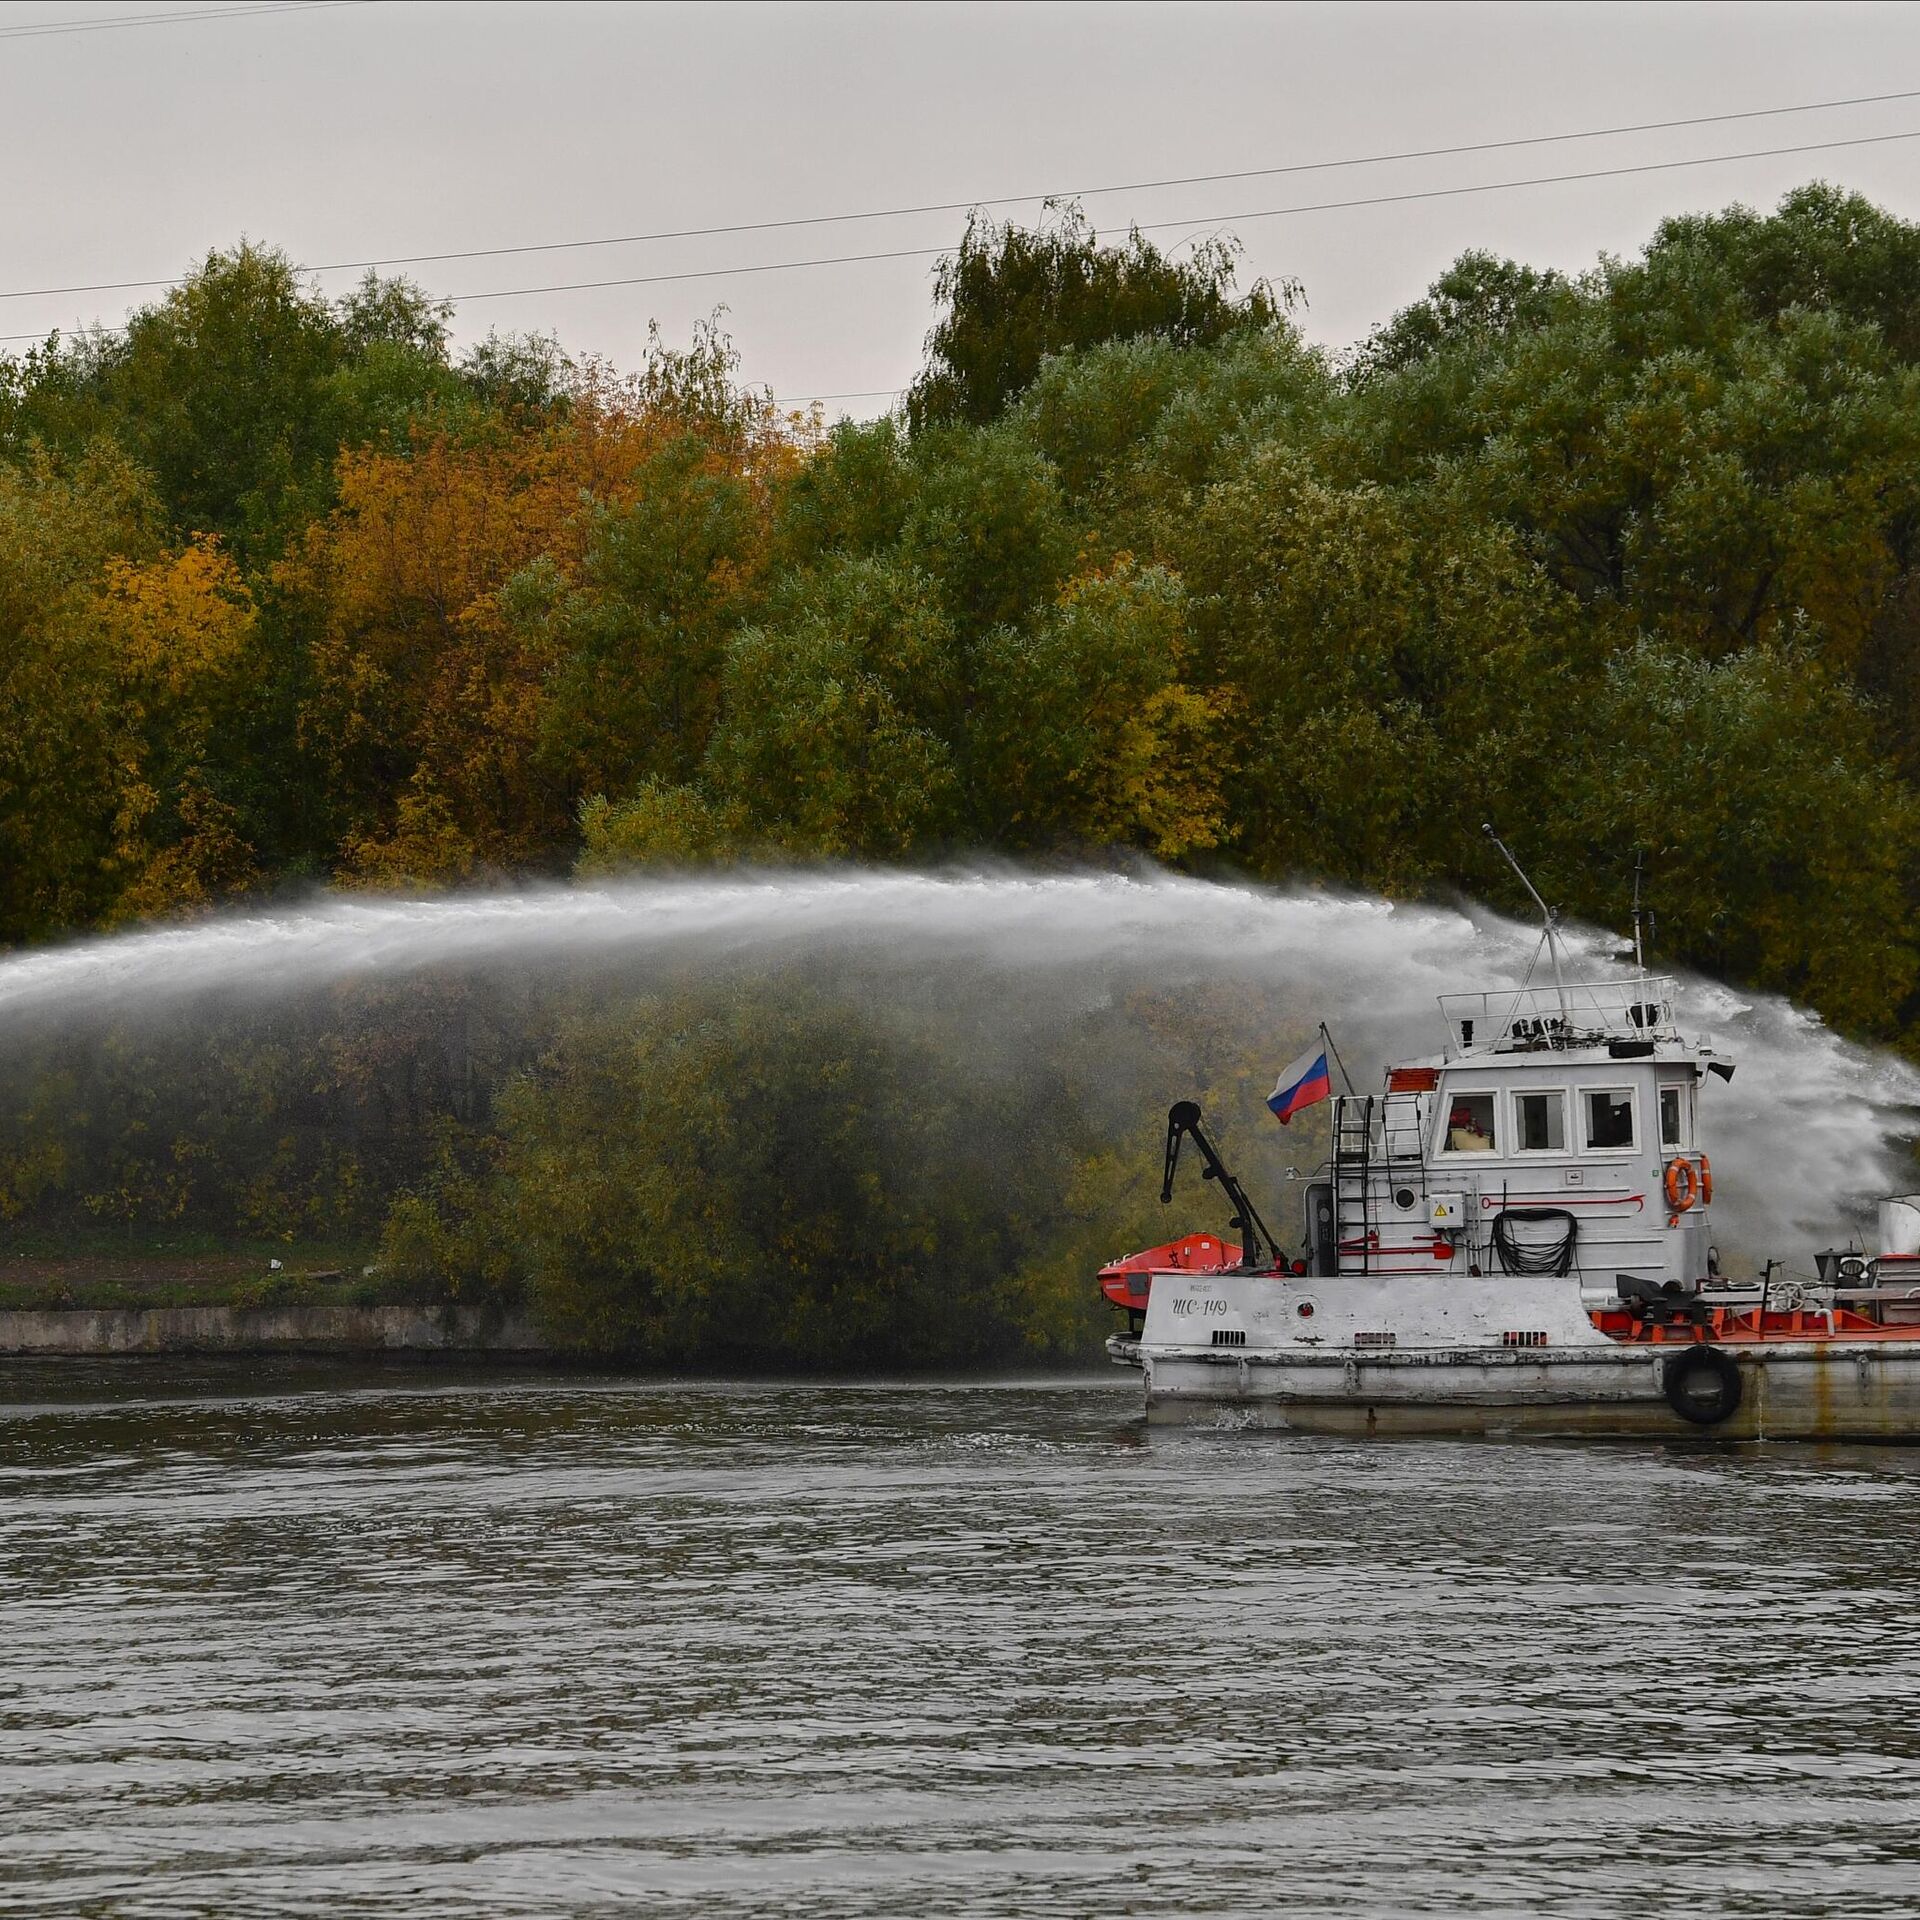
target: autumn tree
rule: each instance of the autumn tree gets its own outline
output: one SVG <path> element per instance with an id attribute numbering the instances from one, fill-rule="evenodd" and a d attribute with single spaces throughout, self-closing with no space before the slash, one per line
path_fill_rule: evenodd
<path id="1" fill-rule="evenodd" d="M 126 812 L 143 780 L 142 742 L 127 710 L 124 678 L 98 615 L 101 572 L 116 552 L 149 555 L 157 548 L 155 504 L 127 460 L 105 447 L 66 472 L 41 453 L 18 468 L 0 465 L 0 942 L 42 937 L 96 921 L 115 898 L 124 864 Z"/>
<path id="2" fill-rule="evenodd" d="M 312 529 L 278 576 L 313 626 L 314 690 L 301 719 L 303 742 L 318 761 L 349 871 L 389 883 L 441 878 L 550 860 L 570 845 L 581 800 L 654 773 L 684 772 L 704 752 L 713 711 L 721 634 L 747 607 L 768 515 L 765 495 L 797 458 L 789 428 L 768 403 L 732 389 L 730 348 L 710 333 L 683 354 L 660 348 L 631 382 L 588 367 L 558 418 L 484 422 L 472 431 L 418 436 L 406 452 L 369 447 L 341 458 L 338 506 Z"/>
<path id="3" fill-rule="evenodd" d="M 203 905 L 243 889 L 258 873 L 240 812 L 224 792 L 229 771 L 214 750 L 222 711 L 251 669 L 257 629 L 254 604 L 236 565 L 214 540 L 202 536 L 183 549 L 138 566 L 118 554 L 107 561 L 98 616 L 127 734 L 139 751 L 116 803 L 114 865 L 126 875 L 111 909 L 115 918 L 139 918 Z"/>

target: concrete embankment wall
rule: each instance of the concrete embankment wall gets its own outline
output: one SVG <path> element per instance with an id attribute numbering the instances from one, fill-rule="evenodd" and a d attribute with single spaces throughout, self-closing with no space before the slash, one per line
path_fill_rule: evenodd
<path id="1" fill-rule="evenodd" d="M 0 1310 L 0 1356 L 100 1356 L 157 1353 L 478 1353 L 534 1356 L 546 1350 L 529 1322 L 476 1308 L 423 1309 L 400 1306 L 288 1306 L 251 1308 L 207 1306 L 136 1309 Z"/>

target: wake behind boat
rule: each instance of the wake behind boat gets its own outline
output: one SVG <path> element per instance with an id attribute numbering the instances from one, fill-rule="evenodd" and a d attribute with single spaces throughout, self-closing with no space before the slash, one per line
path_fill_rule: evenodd
<path id="1" fill-rule="evenodd" d="M 1245 1423 L 1331 1432 L 1711 1433 L 1724 1438 L 1910 1439 L 1920 1437 L 1920 1195 L 1881 1202 L 1877 1252 L 1827 1250 L 1815 1256 L 1811 1281 L 1723 1275 L 1710 1224 L 1715 1181 L 1703 1122 L 1713 1084 L 1735 1068 L 1679 1031 L 1673 982 L 1638 968 L 1631 980 L 1567 983 L 1552 916 L 1542 904 L 1553 984 L 1442 996 L 1447 1043 L 1438 1055 L 1390 1067 L 1379 1095 L 1332 1094 L 1331 1157 L 1306 1184 L 1302 1251 L 1289 1259 L 1208 1139 L 1197 1106 L 1183 1101 L 1169 1115 L 1163 1200 L 1170 1198 L 1183 1142 L 1191 1139 L 1229 1200 L 1241 1245 L 1198 1233 L 1103 1268 L 1102 1292 L 1129 1322 L 1107 1345 L 1114 1360 L 1142 1371 L 1149 1420 Z M 1310 1065 L 1276 1096 L 1317 1098 Z"/>

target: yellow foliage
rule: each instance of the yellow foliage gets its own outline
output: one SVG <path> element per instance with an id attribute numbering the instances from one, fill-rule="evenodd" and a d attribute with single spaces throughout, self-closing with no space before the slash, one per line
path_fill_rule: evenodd
<path id="1" fill-rule="evenodd" d="M 445 798 L 415 783 L 401 796 L 391 832 L 350 836 L 344 849 L 350 883 L 372 890 L 404 890 L 426 882 L 450 882 L 473 875 L 484 864 L 478 850 L 453 820 Z"/>
<path id="2" fill-rule="evenodd" d="M 233 808 L 213 794 L 205 770 L 216 705 L 224 686 L 242 668 L 255 634 L 255 608 L 238 570 L 216 541 L 200 536 L 180 551 L 137 564 L 117 555 L 104 562 L 95 619 L 121 708 L 112 869 L 121 878 L 105 919 L 110 923 L 200 909 L 257 878 L 256 863 Z"/>
<path id="3" fill-rule="evenodd" d="M 139 565 L 115 555 L 107 560 L 103 574 L 103 611 L 122 677 L 154 699 L 177 703 L 241 657 L 252 635 L 254 618 L 253 604 L 237 568 L 212 537 L 198 536 L 183 551 Z"/>
<path id="4" fill-rule="evenodd" d="M 219 895 L 240 891 L 259 878 L 252 848 L 240 833 L 235 809 L 213 796 L 197 768 L 181 778 L 174 802 L 181 829 L 179 837 L 157 848 L 146 847 L 136 831 L 144 815 L 128 818 L 120 857 L 134 871 L 114 902 L 109 923 L 194 912 L 210 906 Z M 144 786 L 139 789 L 150 805 L 157 798 Z"/>
<path id="5" fill-rule="evenodd" d="M 1123 554 L 1109 568 L 1067 581 L 1049 629 L 1035 645 L 1014 643 L 995 664 L 1009 695 L 1000 725 L 1011 783 L 1027 820 L 1053 819 L 1092 844 L 1134 845 L 1169 860 L 1216 846 L 1229 836 L 1222 779 L 1228 757 L 1224 723 L 1234 704 L 1231 691 L 1193 687 L 1180 677 L 1190 652 L 1184 585 L 1169 568 L 1139 567 Z"/>
<path id="6" fill-rule="evenodd" d="M 1228 835 L 1221 778 L 1219 731 L 1233 704 L 1229 692 L 1204 691 L 1176 683 L 1151 693 L 1136 711 L 1119 719 L 1084 815 L 1091 835 L 1098 842 L 1142 845 L 1158 858 L 1175 859 L 1220 845 Z"/>
<path id="7" fill-rule="evenodd" d="M 560 593 L 575 584 L 597 510 L 627 504 L 647 487 L 647 464 L 669 445 L 697 444 L 704 468 L 755 477 L 765 518 L 771 513 L 767 489 L 802 456 L 791 424 L 767 406 L 740 406 L 725 418 L 706 419 L 688 396 L 652 391 L 648 375 L 624 382 L 589 367 L 565 423 L 534 433 L 499 433 L 480 440 L 423 439 L 405 453 L 367 449 L 343 454 L 338 468 L 339 504 L 281 568 L 280 581 L 320 613 L 314 660 L 320 687 L 301 719 L 303 742 L 327 763 L 329 787 L 364 816 L 344 848 L 348 869 L 380 884 L 453 877 L 479 866 L 509 866 L 543 858 L 572 837 L 577 797 L 540 753 L 542 714 L 558 658 L 541 621 L 514 618 L 502 599 L 509 582 L 538 560 Z M 403 800 L 388 800 L 397 768 Z"/>
<path id="8" fill-rule="evenodd" d="M 677 865 L 715 865 L 731 863 L 748 834 L 746 811 L 738 802 L 715 803 L 690 786 L 648 781 L 632 796 L 616 804 L 601 795 L 591 796 L 581 809 L 580 822 L 583 846 L 574 871 L 583 874 L 605 873 L 640 864 Z"/>

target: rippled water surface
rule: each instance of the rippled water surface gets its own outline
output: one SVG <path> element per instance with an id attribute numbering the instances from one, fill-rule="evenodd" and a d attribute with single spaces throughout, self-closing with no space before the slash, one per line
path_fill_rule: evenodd
<path id="1" fill-rule="evenodd" d="M 1141 1429 L 1126 1382 L 809 1386 L 181 1373 L 130 1366 L 0 1373 L 0 1908 L 60 1914 L 1328 1914 L 1894 1914 L 1920 1902 L 1920 1454 L 1336 1441 Z"/>

